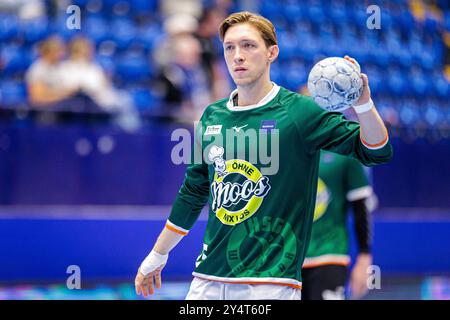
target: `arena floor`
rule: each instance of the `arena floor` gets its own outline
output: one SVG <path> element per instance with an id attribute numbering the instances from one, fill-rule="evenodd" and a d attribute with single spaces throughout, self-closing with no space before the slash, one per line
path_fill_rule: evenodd
<path id="1" fill-rule="evenodd" d="M 64 284 L 42 285 L 28 285 L 0 286 L 0 300 L 93 300 L 141 300 L 143 298 L 135 294 L 132 282 L 122 282 L 113 284 L 89 284 L 79 290 L 69 290 Z M 395 276 L 391 276 L 382 280 L 381 289 L 370 291 L 364 300 L 450 300 L 450 276 L 417 277 Z M 149 299 L 156 300 L 183 300 L 189 288 L 190 281 L 169 281 L 163 283 L 163 287 L 159 290 Z"/>
<path id="2" fill-rule="evenodd" d="M 25 207 L 12 207 L 2 206 L 0 210 L 0 242 L 4 244 L 0 249 L 0 256 L 7 257 L 7 262 L 0 271 L 0 300 L 80 300 L 129 300 L 144 299 L 135 294 L 133 283 L 136 266 L 164 224 L 164 213 L 168 211 L 167 207 Z M 409 212 L 408 216 L 390 211 L 376 216 L 375 223 L 379 235 L 376 248 L 378 252 L 392 253 L 388 256 L 378 255 L 378 259 L 384 267 L 381 280 L 381 288 L 369 292 L 365 299 L 376 300 L 450 300 L 450 274 L 445 263 L 437 269 L 438 258 L 429 255 L 423 262 L 425 270 L 439 270 L 433 273 L 408 271 L 392 272 L 406 264 L 417 264 L 417 254 L 430 247 L 440 248 L 449 234 L 448 214 L 433 215 L 431 211 L 426 215 Z M 184 299 L 189 288 L 191 267 L 198 253 L 196 248 L 201 247 L 203 231 L 207 217 L 202 213 L 198 225 L 173 253 L 170 263 L 163 272 L 163 286 L 151 299 L 159 300 Z M 69 290 L 65 282 L 67 278 L 66 269 L 69 264 L 79 264 L 82 268 L 81 290 Z M 416 247 L 413 259 L 404 253 L 411 248 L 410 237 L 428 238 L 425 248 Z M 25 252 L 33 257 L 33 268 L 24 268 Z M 394 236 L 406 227 L 403 243 Z M 442 250 L 439 260 L 445 261 Z M 400 257 L 405 260 L 389 262 Z M 392 243 L 396 243 L 396 250 L 392 250 Z M 428 221 L 421 221 L 425 215 Z"/>

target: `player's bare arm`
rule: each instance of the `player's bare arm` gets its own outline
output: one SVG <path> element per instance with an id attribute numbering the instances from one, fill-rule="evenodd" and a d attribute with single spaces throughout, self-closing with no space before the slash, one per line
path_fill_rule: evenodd
<path id="1" fill-rule="evenodd" d="M 354 108 L 357 114 L 361 129 L 360 134 L 361 138 L 367 146 L 376 148 L 385 144 L 388 138 L 387 130 L 383 121 L 372 102 L 368 78 L 366 74 L 362 73 L 361 75 L 363 82 L 363 90 L 361 95 L 357 102 L 355 103 Z M 344 58 L 356 64 L 356 60 L 346 55 Z"/>
<path id="2" fill-rule="evenodd" d="M 359 299 L 365 295 L 368 291 L 367 281 L 368 277 L 367 271 L 372 263 L 372 255 L 369 253 L 359 253 L 356 259 L 356 261 L 351 273 L 350 280 L 351 299 Z"/>

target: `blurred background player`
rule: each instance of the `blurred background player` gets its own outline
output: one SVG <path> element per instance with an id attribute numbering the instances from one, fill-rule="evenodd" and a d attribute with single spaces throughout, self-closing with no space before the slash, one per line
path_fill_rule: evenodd
<path id="1" fill-rule="evenodd" d="M 227 11 L 218 7 L 206 7 L 203 11 L 199 19 L 199 24 L 195 36 L 200 42 L 202 50 L 202 63 L 207 73 L 208 81 L 212 95 L 214 101 L 226 96 L 231 89 L 230 84 L 228 80 L 229 78 L 226 67 L 221 54 L 221 45 L 220 41 L 217 37 L 217 30 L 220 24 L 227 16 Z"/>
<path id="2" fill-rule="evenodd" d="M 171 44 L 172 54 L 173 58 L 162 68 L 161 77 L 161 87 L 164 93 L 164 101 L 168 102 L 167 108 L 172 107 L 171 113 L 177 121 L 188 122 L 199 120 L 205 108 L 212 100 L 210 84 L 206 70 L 201 62 L 201 49 L 199 41 L 192 34 L 185 34 L 174 37 Z"/>
<path id="3" fill-rule="evenodd" d="M 320 160 L 317 196 L 311 238 L 302 271 L 303 278 L 302 299 L 307 300 L 343 300 L 345 296 L 345 290 L 350 264 L 349 231 L 347 227 L 347 212 L 350 206 L 354 216 L 354 222 L 358 247 L 358 254 L 350 278 L 350 285 L 352 298 L 361 298 L 367 291 L 368 268 L 372 263 L 371 247 L 372 235 L 371 216 L 373 191 L 364 168 L 359 161 L 330 152 L 322 151 Z"/>
<path id="4" fill-rule="evenodd" d="M 85 95 L 90 102 L 88 111 L 101 111 L 118 114 L 116 120 L 124 130 L 136 130 L 140 124 L 140 119 L 136 113 L 132 98 L 127 91 L 115 89 L 103 68 L 94 60 L 95 54 L 95 48 L 90 40 L 82 36 L 77 36 L 72 39 L 69 44 L 69 57 L 60 64 L 63 86 L 69 90 L 79 90 L 81 94 Z"/>
<path id="5" fill-rule="evenodd" d="M 34 62 L 30 67 L 25 76 L 28 88 L 29 98 L 30 103 L 37 108 L 49 108 L 74 96 L 79 90 L 79 86 L 73 86 L 69 88 L 64 85 L 64 71 L 61 66 L 61 62 L 65 55 L 65 45 L 59 36 L 51 36 L 39 45 L 39 59 Z"/>
<path id="6" fill-rule="evenodd" d="M 187 122 L 199 119 L 206 105 L 225 96 L 230 89 L 227 71 L 220 53 L 221 47 L 220 41 L 217 37 L 217 29 L 220 23 L 226 17 L 226 12 L 215 7 L 207 7 L 202 12 L 198 20 L 191 14 L 185 12 L 173 13 L 165 20 L 164 25 L 167 35 L 157 45 L 153 54 L 154 60 L 157 64 L 158 72 L 158 89 L 165 104 L 165 109 L 172 118 L 179 122 Z"/>
<path id="7" fill-rule="evenodd" d="M 81 90 L 100 108 L 110 111 L 116 111 L 130 106 L 131 101 L 126 97 L 126 93 L 121 94 L 115 90 L 103 69 L 94 59 L 95 55 L 95 48 L 90 40 L 81 36 L 79 36 L 72 39 L 68 45 L 68 59 L 64 60 L 61 64 L 62 73 L 64 86 Z"/>

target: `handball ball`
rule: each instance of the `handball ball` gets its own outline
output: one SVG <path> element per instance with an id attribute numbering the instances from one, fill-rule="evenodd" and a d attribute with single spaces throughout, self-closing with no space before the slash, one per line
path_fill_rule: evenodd
<path id="1" fill-rule="evenodd" d="M 349 108 L 358 100 L 362 93 L 363 85 L 361 77 L 360 68 L 358 64 L 354 64 L 346 59 L 338 57 L 331 57 L 319 61 L 310 71 L 308 79 L 308 89 L 315 102 L 322 108 L 329 111 L 336 111 L 340 112 Z"/>

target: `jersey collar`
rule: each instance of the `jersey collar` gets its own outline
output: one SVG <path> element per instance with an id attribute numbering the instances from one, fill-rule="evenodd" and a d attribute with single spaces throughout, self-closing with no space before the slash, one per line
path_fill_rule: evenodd
<path id="1" fill-rule="evenodd" d="M 273 82 L 273 87 L 265 97 L 263 98 L 256 104 L 245 106 L 234 106 L 233 102 L 233 98 L 237 95 L 238 90 L 236 88 L 230 95 L 230 97 L 226 105 L 229 110 L 232 111 L 244 111 L 254 109 L 262 106 L 267 104 L 268 103 L 276 97 L 280 89 L 280 86 L 279 86 Z"/>

